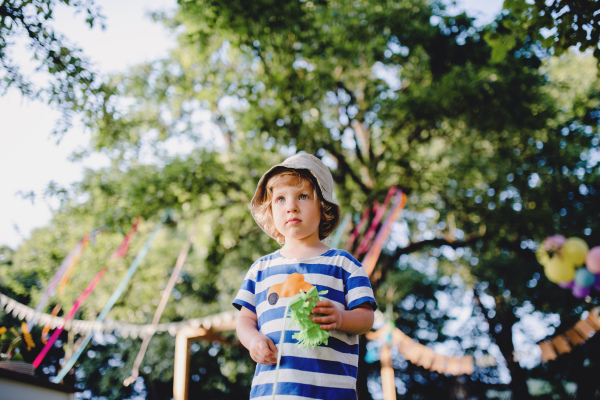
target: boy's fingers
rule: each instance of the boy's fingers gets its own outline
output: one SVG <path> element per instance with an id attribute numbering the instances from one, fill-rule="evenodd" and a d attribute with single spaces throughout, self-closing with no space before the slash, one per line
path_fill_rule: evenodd
<path id="1" fill-rule="evenodd" d="M 325 330 L 334 330 L 336 328 L 335 323 L 331 323 L 333 324 L 322 324 L 320 325 L 320 329 Z"/>
<path id="2" fill-rule="evenodd" d="M 277 354 L 278 350 L 276 346 L 272 340 L 268 340 L 268 345 L 269 349 L 273 354 Z"/>

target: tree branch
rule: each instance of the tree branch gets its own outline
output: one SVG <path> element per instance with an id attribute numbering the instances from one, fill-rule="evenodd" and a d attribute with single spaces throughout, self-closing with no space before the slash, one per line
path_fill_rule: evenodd
<path id="1" fill-rule="evenodd" d="M 348 174 L 352 179 L 360 188 L 364 193 L 369 193 L 372 189 L 368 187 L 365 184 L 356 173 L 350 166 L 350 165 L 346 160 L 344 155 L 337 151 L 332 143 L 327 142 L 323 142 L 322 147 L 332 155 L 336 159 L 338 166 L 339 171 L 342 176 Z M 338 181 L 339 184 L 344 183 Z"/>

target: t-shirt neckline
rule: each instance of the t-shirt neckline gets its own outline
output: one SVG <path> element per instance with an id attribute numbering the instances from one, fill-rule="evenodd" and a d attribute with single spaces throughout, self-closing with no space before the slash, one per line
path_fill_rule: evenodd
<path id="1" fill-rule="evenodd" d="M 319 255 L 311 257 L 304 257 L 292 258 L 284 256 L 280 253 L 280 250 L 277 250 L 276 253 L 278 256 L 286 260 L 297 261 L 307 261 L 314 260 L 319 258 L 324 257 L 330 252 L 334 251 L 336 249 L 330 248 L 323 253 Z"/>

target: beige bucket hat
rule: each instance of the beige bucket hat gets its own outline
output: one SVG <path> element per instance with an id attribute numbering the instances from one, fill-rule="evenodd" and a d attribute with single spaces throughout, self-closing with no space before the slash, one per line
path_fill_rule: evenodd
<path id="1" fill-rule="evenodd" d="M 333 199 L 334 182 L 330 170 L 323 163 L 320 159 L 311 154 L 301 153 L 288 158 L 281 163 L 274 166 L 264 173 L 259 182 L 255 193 L 251 201 L 250 207 L 254 219 L 264 232 L 276 240 L 279 240 L 263 227 L 256 217 L 255 212 L 257 208 L 265 199 L 267 183 L 270 177 L 274 175 L 279 171 L 285 169 L 308 170 L 315 179 L 323 199 L 333 206 L 334 215 L 334 219 L 331 223 L 332 227 L 327 233 L 325 237 L 333 232 L 340 222 L 340 205 Z"/>

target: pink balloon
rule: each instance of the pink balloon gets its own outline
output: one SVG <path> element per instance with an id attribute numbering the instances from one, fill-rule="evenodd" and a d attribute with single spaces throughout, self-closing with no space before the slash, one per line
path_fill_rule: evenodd
<path id="1" fill-rule="evenodd" d="M 600 274 L 600 246 L 596 246 L 589 250 L 586 256 L 586 266 L 589 271 L 594 274 Z"/>
<path id="2" fill-rule="evenodd" d="M 562 235 L 558 234 L 556 234 L 548 237 L 543 241 L 544 249 L 549 252 L 552 251 L 557 251 L 561 249 L 564 244 L 565 244 L 567 239 Z"/>
<path id="3" fill-rule="evenodd" d="M 573 281 L 565 281 L 563 282 L 559 282 L 558 284 L 561 288 L 566 289 L 572 289 L 575 284 L 575 282 Z"/>

